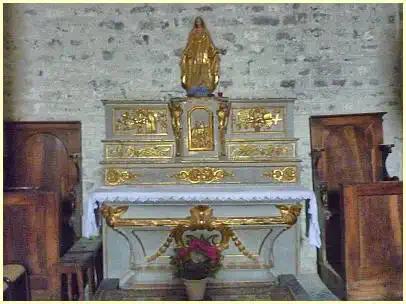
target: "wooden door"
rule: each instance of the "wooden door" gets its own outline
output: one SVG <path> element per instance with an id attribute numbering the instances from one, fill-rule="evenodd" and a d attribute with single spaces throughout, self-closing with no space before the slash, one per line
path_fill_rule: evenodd
<path id="1" fill-rule="evenodd" d="M 382 182 L 377 183 L 358 185 L 348 185 L 343 187 L 341 204 L 344 211 L 342 220 L 344 224 L 344 246 L 346 291 L 348 300 L 391 300 L 402 299 L 403 272 L 402 237 L 403 225 L 402 216 L 403 212 L 402 191 L 402 182 Z"/>
<path id="2" fill-rule="evenodd" d="M 55 192 L 47 192 L 35 191 L 24 191 L 4 192 L 3 218 L 4 222 L 3 227 L 3 252 L 4 264 L 10 264 L 14 263 L 21 264 L 25 266 L 30 276 L 30 282 L 31 292 L 33 300 L 55 300 L 59 299 L 60 281 L 57 269 L 57 263 L 59 262 L 60 248 L 59 250 L 60 237 L 58 228 L 60 224 L 59 208 L 60 206 L 58 194 Z"/>

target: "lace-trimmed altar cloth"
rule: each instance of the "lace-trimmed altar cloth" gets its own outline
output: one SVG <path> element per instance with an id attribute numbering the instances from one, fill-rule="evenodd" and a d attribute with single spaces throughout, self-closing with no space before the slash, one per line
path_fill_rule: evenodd
<path id="1" fill-rule="evenodd" d="M 93 210 L 97 208 L 96 200 L 101 203 L 104 201 L 121 201 L 134 204 L 153 202 L 177 202 L 209 203 L 214 201 L 219 202 L 244 201 L 248 204 L 252 202 L 281 200 L 298 201 L 309 200 L 308 214 L 310 218 L 309 236 L 309 244 L 319 248 L 321 244 L 316 198 L 314 192 L 305 188 L 300 185 L 285 185 L 281 186 L 267 185 L 245 185 L 225 184 L 217 185 L 214 184 L 210 185 L 160 185 L 136 187 L 132 186 L 125 186 L 113 187 L 103 186 L 94 191 L 89 193 L 87 209 L 87 213 L 85 219 L 83 234 L 84 238 L 98 235 L 98 230 Z"/>

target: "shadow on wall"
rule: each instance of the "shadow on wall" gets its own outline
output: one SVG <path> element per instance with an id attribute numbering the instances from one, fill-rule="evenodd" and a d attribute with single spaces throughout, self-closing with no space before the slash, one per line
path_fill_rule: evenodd
<path id="1" fill-rule="evenodd" d="M 398 4 L 399 14 L 399 21 L 400 19 L 399 26 L 400 28 L 398 38 L 399 36 L 398 42 L 397 40 L 398 53 L 398 57 L 397 55 L 398 61 L 398 65 L 400 68 L 399 86 L 400 86 L 399 94 L 400 106 L 402 113 L 403 111 L 403 104 L 402 100 L 403 92 L 403 4 Z"/>
<path id="2" fill-rule="evenodd" d="M 387 54 L 382 54 L 386 57 L 379 60 L 379 69 L 381 74 L 386 74 L 389 83 L 382 86 L 382 90 L 386 89 L 388 92 L 381 103 L 377 105 L 377 111 L 389 112 L 384 117 L 385 144 L 394 144 L 395 146 L 389 155 L 386 162 L 388 171 L 390 176 L 398 176 L 402 181 L 402 167 L 403 143 L 402 126 L 398 132 L 398 127 L 403 125 L 403 67 L 402 69 L 403 61 L 403 11 L 402 4 L 394 5 L 394 14 L 388 18 L 388 22 L 393 24 L 391 31 L 385 34 L 393 37 L 392 45 L 380 46 L 387 51 Z M 395 132 L 389 137 L 390 131 Z"/>
<path id="3" fill-rule="evenodd" d="M 402 67 L 403 61 L 402 55 L 403 49 L 403 28 L 402 30 L 403 22 L 403 13 L 402 4 L 397 4 L 398 12 L 397 16 L 393 16 L 394 23 L 397 23 L 393 26 L 394 34 L 395 38 L 392 45 L 389 49 L 389 52 L 394 55 L 392 58 L 392 74 L 393 80 L 391 84 L 392 94 L 392 99 L 389 104 L 395 112 L 402 112 L 403 110 L 402 96 L 403 90 L 403 71 Z M 402 124 L 402 115 L 399 115 L 400 119 L 399 123 Z M 380 62 L 384 64 L 384 60 Z M 384 69 L 384 67 L 381 68 Z"/>
<path id="4" fill-rule="evenodd" d="M 11 4 L 3 4 L 3 37 L 4 41 L 3 48 L 3 83 L 4 87 L 3 96 L 4 99 L 3 104 L 3 120 L 17 120 L 17 115 L 13 112 L 16 111 L 12 106 L 14 93 L 17 89 L 16 79 L 15 76 L 17 73 L 16 69 L 17 69 L 16 65 L 12 65 L 12 56 L 17 56 L 16 47 L 12 39 L 13 35 L 12 32 L 15 27 L 15 16 L 13 16 L 13 10 Z M 19 61 L 15 60 L 17 62 Z"/>

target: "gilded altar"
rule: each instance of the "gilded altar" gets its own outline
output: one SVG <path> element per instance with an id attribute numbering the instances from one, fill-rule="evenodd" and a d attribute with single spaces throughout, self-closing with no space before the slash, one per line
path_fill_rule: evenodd
<path id="1" fill-rule="evenodd" d="M 169 258 L 173 249 L 184 243 L 183 233 L 209 233 L 224 252 L 224 267 L 217 277 L 218 281 L 272 281 L 281 273 L 297 274 L 299 266 L 300 228 L 298 219 L 304 215 L 303 202 L 310 199 L 308 211 L 311 215 L 310 236 L 311 243 L 317 246 L 319 238 L 314 193 L 300 186 L 300 161 L 296 157 L 297 139 L 293 137 L 293 99 L 269 99 L 245 100 L 206 96 L 200 97 L 174 98 L 167 101 L 103 101 L 106 113 L 106 138 L 103 142 L 104 148 L 103 168 L 104 172 L 104 186 L 90 194 L 88 206 L 93 206 L 95 201 L 102 203 L 104 255 L 105 259 L 105 277 L 120 278 L 121 289 L 160 283 L 172 284 Z"/>

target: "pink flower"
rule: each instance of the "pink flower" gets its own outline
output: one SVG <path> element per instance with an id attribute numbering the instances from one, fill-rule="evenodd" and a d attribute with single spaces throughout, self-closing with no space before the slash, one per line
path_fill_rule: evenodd
<path id="1" fill-rule="evenodd" d="M 180 256 L 183 257 L 187 256 L 188 255 L 188 251 L 187 248 L 179 248 L 179 252 L 178 250 Z"/>
<path id="2" fill-rule="evenodd" d="M 209 242 L 196 239 L 189 241 L 188 247 L 190 250 L 195 251 L 201 251 L 213 262 L 218 263 L 219 261 L 219 254 L 217 248 L 209 243 Z"/>
<path id="3" fill-rule="evenodd" d="M 208 256 L 211 260 L 215 260 L 217 257 L 217 251 L 215 247 L 209 247 L 205 250 L 207 250 L 207 254 Z"/>
<path id="4" fill-rule="evenodd" d="M 193 239 L 195 240 L 191 240 L 188 247 L 192 249 L 200 249 L 206 251 L 206 249 L 210 247 L 210 244 L 208 242 L 200 241 L 202 240 Z"/>
<path id="5" fill-rule="evenodd" d="M 191 240 L 189 244 L 189 248 L 194 249 L 200 249 L 201 245 L 200 247 L 200 241 L 195 239 L 193 240 Z"/>
<path id="6" fill-rule="evenodd" d="M 209 243 L 205 242 L 200 242 L 200 245 L 199 245 L 201 249 L 202 250 L 207 252 L 207 249 L 211 247 L 212 247 Z"/>

